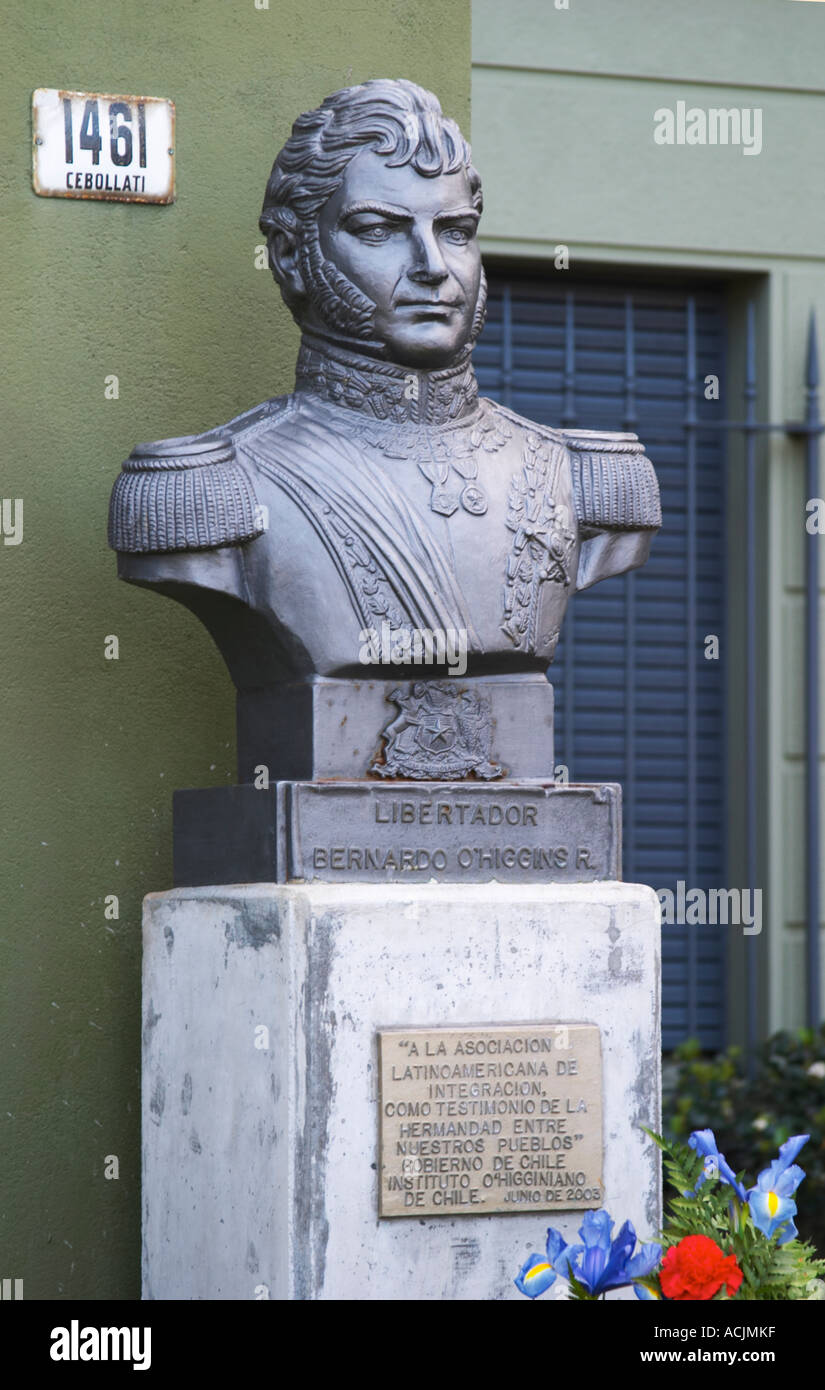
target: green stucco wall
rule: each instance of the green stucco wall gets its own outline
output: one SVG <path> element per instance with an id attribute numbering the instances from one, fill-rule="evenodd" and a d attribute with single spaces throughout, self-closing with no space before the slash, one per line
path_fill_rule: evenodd
<path id="1" fill-rule="evenodd" d="M 24 541 L 0 548 L 2 732 L 0 902 L 0 1277 L 23 1278 L 25 1299 L 139 1297 L 139 985 L 141 896 L 171 886 L 171 790 L 234 781 L 234 704 L 231 683 L 203 628 L 179 606 L 119 583 L 105 537 L 108 495 L 120 462 L 136 441 L 202 430 L 290 386 L 297 337 L 268 271 L 254 268 L 258 213 L 271 163 L 295 116 L 338 88 L 373 76 L 407 76 L 438 92 L 446 111 L 469 126 L 470 0 L 271 0 L 266 10 L 249 0 L 146 0 L 139 5 L 11 0 L 4 6 L 3 159 L 0 165 L 3 253 L 0 319 L 11 342 L 3 374 L 2 498 L 23 498 Z M 40 198 L 31 189 L 31 93 L 38 86 L 169 97 L 177 104 L 177 203 L 158 207 Z M 119 399 L 104 399 L 104 377 L 119 376 Z M 104 897 L 119 896 L 119 919 L 105 920 Z M 104 659 L 104 638 L 119 638 L 119 660 Z M 118 1156 L 119 1179 L 104 1178 L 105 1156 Z"/>
<path id="2" fill-rule="evenodd" d="M 727 283 L 730 314 L 730 386 L 741 383 L 743 319 L 748 298 L 757 303 L 761 419 L 800 419 L 804 410 L 804 362 L 808 315 L 813 306 L 819 317 L 821 354 L 825 346 L 825 180 L 821 177 L 825 123 L 825 5 L 783 0 L 642 0 L 525 0 L 506 8 L 496 0 L 473 0 L 473 156 L 484 180 L 485 202 L 482 243 L 487 255 L 552 268 L 555 244 L 569 245 L 571 270 L 604 267 L 712 276 Z M 804 621 L 803 555 L 806 540 L 803 454 L 800 445 L 776 433 L 759 452 L 760 536 L 758 566 L 759 882 L 763 889 L 763 933 L 758 943 L 762 1032 L 805 1022 Z M 742 461 L 734 443 L 730 456 L 729 555 L 730 622 L 726 665 L 730 738 L 728 789 L 730 862 L 728 887 L 744 887 L 744 701 Z M 759 108 L 762 112 L 762 153 L 746 156 L 740 147 L 656 145 L 653 112 L 681 101 L 702 108 Z M 744 987 L 743 938 L 730 933 L 729 992 L 732 1040 L 742 1040 Z M 825 675 L 822 671 L 822 721 L 825 729 Z M 825 903 L 825 853 L 819 857 Z M 825 939 L 821 997 L 825 1002 Z"/>

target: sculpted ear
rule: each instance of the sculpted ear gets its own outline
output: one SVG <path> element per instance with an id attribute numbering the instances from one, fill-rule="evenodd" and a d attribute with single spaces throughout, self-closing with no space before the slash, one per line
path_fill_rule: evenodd
<path id="1" fill-rule="evenodd" d="M 305 284 L 300 268 L 299 239 L 297 234 L 282 228 L 273 228 L 270 232 L 268 240 L 268 250 L 270 266 L 274 277 L 282 289 L 286 301 L 289 305 L 305 296 Z"/>

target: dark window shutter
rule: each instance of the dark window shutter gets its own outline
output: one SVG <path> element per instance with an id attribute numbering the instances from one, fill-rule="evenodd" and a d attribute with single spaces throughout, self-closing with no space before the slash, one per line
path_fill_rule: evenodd
<path id="1" fill-rule="evenodd" d="M 721 434 L 702 430 L 695 435 L 695 505 L 690 526 L 685 422 L 689 297 L 695 305 L 698 417 L 723 419 L 725 404 L 704 401 L 704 378 L 711 373 L 723 380 L 724 307 L 717 290 L 608 281 L 536 280 L 491 275 L 488 320 L 474 356 L 482 393 L 541 423 L 610 430 L 628 428 L 628 329 L 632 325 L 635 413 L 634 424 L 656 468 L 662 493 L 663 524 L 646 567 L 632 575 L 606 581 L 577 596 L 569 608 L 551 677 L 556 691 L 556 762 L 568 764 L 571 781 L 621 781 L 624 789 L 624 878 L 662 889 L 721 887 L 725 882 L 724 747 L 724 661 L 704 658 L 704 636 L 717 634 L 724 654 L 724 443 Z M 663 1038 L 665 1048 L 693 1035 L 708 1049 L 723 1046 L 727 926 L 663 926 Z M 689 652 L 688 545 L 695 555 L 695 624 Z"/>

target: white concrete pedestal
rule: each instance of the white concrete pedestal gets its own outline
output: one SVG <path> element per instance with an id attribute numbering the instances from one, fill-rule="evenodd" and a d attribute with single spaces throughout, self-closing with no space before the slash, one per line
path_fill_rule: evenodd
<path id="1" fill-rule="evenodd" d="M 143 1291 L 147 1299 L 521 1299 L 511 1282 L 529 1252 L 542 1250 L 548 1224 L 573 1240 L 582 1212 L 525 1210 L 524 1214 L 378 1219 L 377 1030 L 399 1026 L 426 1027 L 558 1022 L 598 1024 L 603 1055 L 604 1203 L 618 1224 L 631 1218 L 641 1239 L 653 1239 L 660 1220 L 660 1179 L 656 1151 L 639 1126 L 660 1127 L 660 908 L 651 888 L 599 882 L 586 885 L 265 885 L 182 889 L 147 896 L 144 907 L 143 1048 Z"/>

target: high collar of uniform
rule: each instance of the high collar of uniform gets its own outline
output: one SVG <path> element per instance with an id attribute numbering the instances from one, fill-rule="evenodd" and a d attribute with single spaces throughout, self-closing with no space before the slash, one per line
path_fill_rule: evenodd
<path id="1" fill-rule="evenodd" d="M 445 424 L 459 419 L 473 412 L 477 406 L 478 389 L 469 347 L 454 366 L 431 371 L 423 371 L 384 361 L 304 335 L 296 367 L 296 391 L 309 393 L 335 405 L 364 413 L 375 419 L 401 424 Z"/>

